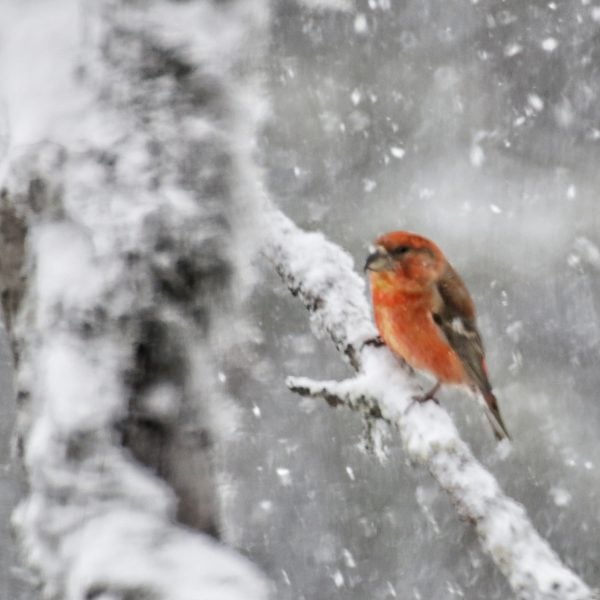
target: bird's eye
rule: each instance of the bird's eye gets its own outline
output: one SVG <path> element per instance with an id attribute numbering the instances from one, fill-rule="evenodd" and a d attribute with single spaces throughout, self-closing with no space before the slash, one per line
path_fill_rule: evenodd
<path id="1" fill-rule="evenodd" d="M 395 257 L 400 257 L 407 253 L 411 249 L 409 246 L 403 245 L 402 246 L 398 246 L 394 248 L 391 252 L 391 254 Z"/>

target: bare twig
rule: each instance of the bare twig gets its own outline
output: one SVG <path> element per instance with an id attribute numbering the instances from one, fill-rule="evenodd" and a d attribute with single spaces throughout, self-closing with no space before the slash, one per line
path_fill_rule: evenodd
<path id="1" fill-rule="evenodd" d="M 460 438 L 446 411 L 435 403 L 415 403 L 412 398 L 419 391 L 414 376 L 385 348 L 375 348 L 363 343 L 375 335 L 364 291 L 364 281 L 355 273 L 350 256 L 320 234 L 303 232 L 277 210 L 271 208 L 268 217 L 269 234 L 264 251 L 292 293 L 300 298 L 309 311 L 311 324 L 317 335 L 326 333 L 358 373 L 355 378 L 340 382 L 317 382 L 302 378 L 287 378 L 288 387 L 297 393 L 325 399 L 331 406 L 344 405 L 367 414 L 369 418 L 381 418 L 397 427 L 407 453 L 412 460 L 422 462 L 449 496 L 461 516 L 473 523 L 482 546 L 506 577 L 519 598 L 530 600 L 591 600 L 598 597 L 579 577 L 563 564 L 557 555 L 533 527 L 523 507 L 503 493 L 496 480 L 474 457 L 469 448 Z"/>

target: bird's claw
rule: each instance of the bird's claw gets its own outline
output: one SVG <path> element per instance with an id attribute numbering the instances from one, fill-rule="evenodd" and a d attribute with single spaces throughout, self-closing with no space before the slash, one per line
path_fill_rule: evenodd
<path id="1" fill-rule="evenodd" d="M 363 342 L 361 346 L 361 351 L 365 346 L 369 346 L 380 347 L 386 345 L 382 337 L 381 336 L 377 336 L 372 338 L 371 338 Z"/>
<path id="2" fill-rule="evenodd" d="M 412 396 L 412 401 L 408 408 L 412 407 L 416 403 L 422 404 L 423 403 L 431 400 L 438 405 L 441 405 L 435 396 L 441 385 L 442 384 L 438 381 L 434 387 L 424 394 L 420 395 Z"/>
<path id="3" fill-rule="evenodd" d="M 430 392 L 427 393 L 422 395 L 416 395 L 411 397 L 411 401 L 418 403 L 423 403 L 431 400 L 432 401 L 439 405 L 440 405 L 440 403 L 436 397 Z"/>
<path id="4" fill-rule="evenodd" d="M 421 395 L 416 395 L 411 397 L 411 401 L 405 411 L 404 411 L 406 415 L 412 407 L 418 404 L 422 404 L 426 402 L 431 400 L 439 406 L 440 402 L 434 396 L 431 392 Z"/>

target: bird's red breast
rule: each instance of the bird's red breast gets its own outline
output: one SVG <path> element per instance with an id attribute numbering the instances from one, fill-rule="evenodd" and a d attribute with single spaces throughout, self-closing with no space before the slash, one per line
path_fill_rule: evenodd
<path id="1" fill-rule="evenodd" d="M 375 321 L 381 336 L 388 347 L 400 356 L 412 367 L 429 372 L 444 383 L 460 384 L 468 381 L 460 359 L 444 337 L 432 317 L 431 306 L 436 302 L 431 290 L 404 291 L 395 287 L 393 278 L 382 277 L 372 273 L 370 275 Z"/>

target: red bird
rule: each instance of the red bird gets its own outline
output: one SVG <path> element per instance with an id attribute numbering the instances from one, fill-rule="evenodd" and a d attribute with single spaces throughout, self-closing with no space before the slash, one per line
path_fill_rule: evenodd
<path id="1" fill-rule="evenodd" d="M 437 245 L 422 236 L 404 231 L 397 231 L 382 235 L 375 242 L 374 252 L 367 258 L 365 268 L 369 274 L 376 325 L 385 344 L 414 368 L 428 372 L 437 379 L 436 385 L 422 399 L 431 399 L 442 384 L 465 385 L 474 392 L 482 395 L 488 408 L 487 415 L 497 439 L 510 438 L 499 411 L 498 405 L 488 378 L 482 341 L 477 327 L 474 304 L 465 285 Z"/>

